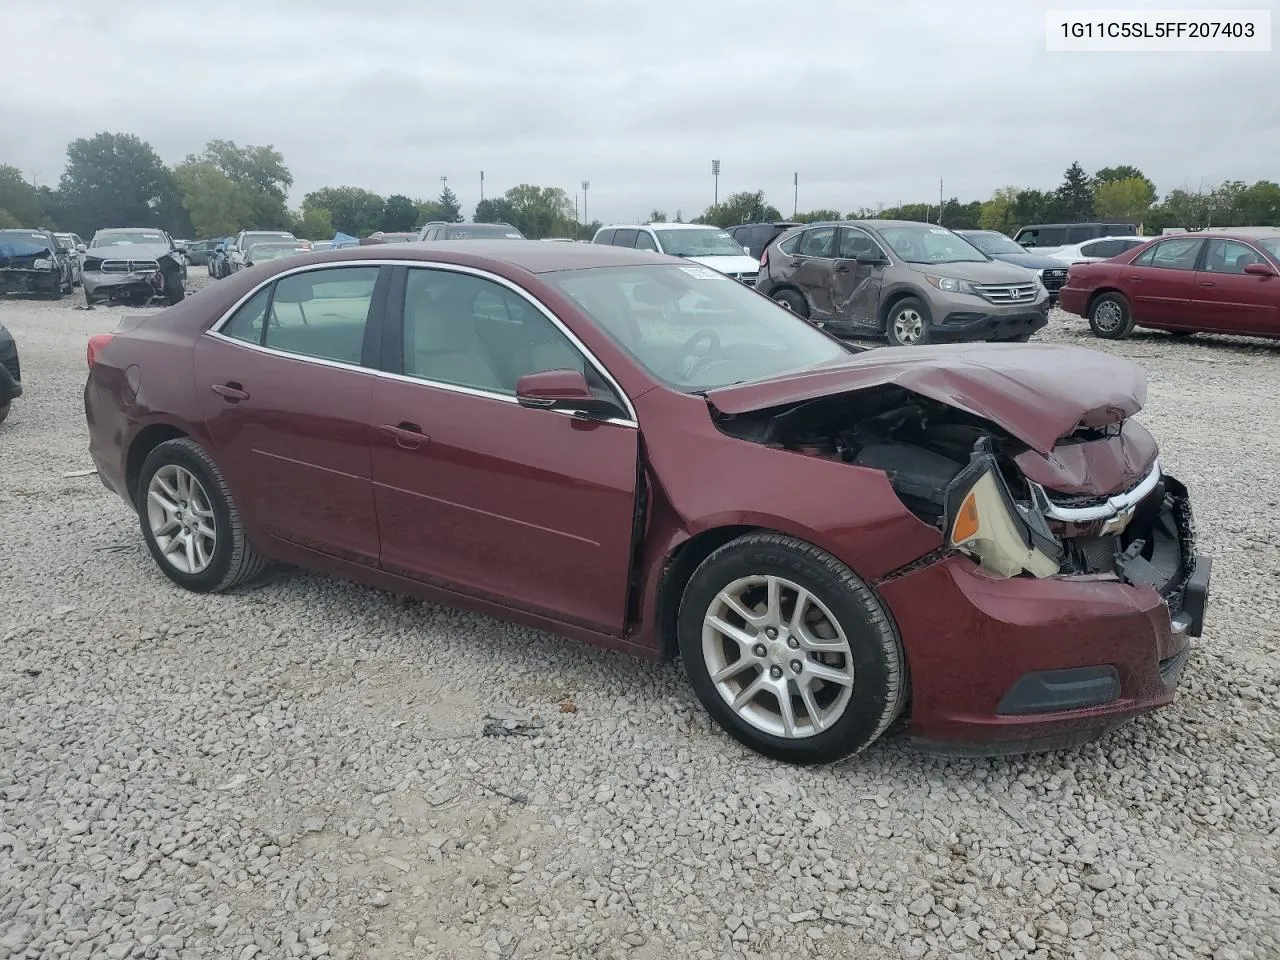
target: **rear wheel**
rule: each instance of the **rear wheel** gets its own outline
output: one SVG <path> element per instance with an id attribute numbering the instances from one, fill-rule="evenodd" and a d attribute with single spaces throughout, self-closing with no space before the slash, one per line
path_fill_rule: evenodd
<path id="1" fill-rule="evenodd" d="M 11 409 L 11 401 L 7 401 L 0 405 L 0 423 L 4 422 L 9 414 Z"/>
<path id="2" fill-rule="evenodd" d="M 809 309 L 805 297 L 797 291 L 789 289 L 784 289 L 774 293 L 773 298 L 776 302 L 785 307 L 792 312 L 803 318 L 809 318 Z"/>
<path id="3" fill-rule="evenodd" d="M 255 578 L 265 569 L 266 563 L 250 545 L 239 510 L 216 463 L 199 444 L 187 437 L 164 442 L 152 450 L 143 463 L 136 491 L 136 505 L 144 538 L 155 562 L 172 581 L 189 590 L 202 593 L 223 591 Z"/>
<path id="4" fill-rule="evenodd" d="M 1089 308 L 1089 324 L 1093 333 L 1100 338 L 1117 340 L 1122 339 L 1130 333 L 1134 326 L 1130 305 L 1122 294 L 1113 292 L 1104 294 L 1095 299 Z"/>
<path id="5" fill-rule="evenodd" d="M 890 309 L 886 324 L 886 336 L 891 346 L 910 346 L 923 345 L 932 341 L 928 308 L 921 299 L 914 297 L 908 297 L 895 303 Z"/>
<path id="6" fill-rule="evenodd" d="M 904 654 L 888 616 L 871 590 L 844 564 L 812 545 L 779 534 L 746 535 L 717 550 L 696 569 L 681 600 L 677 638 L 685 668 L 704 707 L 736 740 L 768 756 L 790 763 L 827 763 L 862 750 L 888 729 L 905 704 L 907 686 Z"/>

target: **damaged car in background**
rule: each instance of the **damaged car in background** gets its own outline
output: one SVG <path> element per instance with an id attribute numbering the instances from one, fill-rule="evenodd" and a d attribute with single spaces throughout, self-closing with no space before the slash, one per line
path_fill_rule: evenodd
<path id="1" fill-rule="evenodd" d="M 0 295 L 15 292 L 45 295 L 58 300 L 65 293 L 72 293 L 74 274 L 70 256 L 53 234 L 45 230 L 3 229 L 0 233 Z"/>
<path id="2" fill-rule="evenodd" d="M 931 749 L 989 754 L 1054 749 L 1080 742 L 1170 703 L 1205 616 L 1211 562 L 1197 553 L 1188 490 L 1162 468 L 1155 440 L 1136 418 L 1147 398 L 1144 373 L 1128 361 L 1086 349 L 1033 343 L 857 349 L 816 328 L 748 286 L 690 261 L 616 245 L 480 240 L 356 248 L 265 262 L 156 317 L 132 317 L 113 333 L 90 338 L 84 406 L 99 479 L 132 506 L 157 567 L 177 585 L 198 592 L 229 590 L 280 560 L 649 657 L 679 657 L 701 702 L 716 721 L 747 746 L 790 763 L 828 762 L 866 748 L 905 715 L 911 738 Z"/>
<path id="3" fill-rule="evenodd" d="M 185 295 L 186 262 L 166 232 L 160 230 L 143 228 L 113 228 L 96 231 L 85 253 L 82 265 L 82 281 L 87 307 L 99 302 L 124 303 L 135 306 L 146 305 L 157 301 L 172 305 L 182 301 Z"/>

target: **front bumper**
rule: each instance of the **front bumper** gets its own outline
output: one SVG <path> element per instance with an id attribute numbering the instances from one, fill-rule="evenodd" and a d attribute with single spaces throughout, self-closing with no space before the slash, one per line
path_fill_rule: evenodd
<path id="1" fill-rule="evenodd" d="M 1060 749 L 1092 740 L 1134 717 L 1166 706 L 1174 700 L 1176 683 L 1191 651 L 1191 636 L 1199 634 L 1208 593 L 1210 562 L 1198 555 L 1172 615 L 1165 599 L 1153 588 L 1128 585 L 1113 577 L 993 578 L 966 557 L 957 555 L 879 585 L 897 622 L 911 673 L 911 736 L 921 747 L 947 753 L 1001 755 Z"/>
<path id="2" fill-rule="evenodd" d="M 14 375 L 13 370 L 19 369 L 16 354 L 11 357 L 0 358 L 0 406 L 1 406 L 23 395 L 22 381 Z"/>
<path id="3" fill-rule="evenodd" d="M 107 273 L 92 271 L 83 274 L 82 282 L 87 296 L 111 299 L 131 299 L 160 296 L 163 286 L 163 274 L 159 271 L 116 273 Z"/>
<path id="4" fill-rule="evenodd" d="M 52 292 L 60 287 L 60 275 L 48 270 L 32 270 L 9 268 L 0 270 L 0 293 L 19 292 Z"/>
<path id="5" fill-rule="evenodd" d="M 1048 321 L 1048 302 L 1044 301 L 1040 306 L 1014 313 L 988 313 L 959 311 L 946 314 L 940 321 L 936 320 L 930 325 L 930 336 L 936 341 L 975 341 L 1006 340 L 1021 336 L 1029 336 L 1044 327 Z"/>

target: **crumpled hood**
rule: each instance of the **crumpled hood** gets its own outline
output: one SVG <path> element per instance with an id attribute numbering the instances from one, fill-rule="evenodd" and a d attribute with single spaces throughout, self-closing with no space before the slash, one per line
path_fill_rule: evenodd
<path id="1" fill-rule="evenodd" d="M 101 260 L 158 260 L 164 257 L 172 257 L 172 252 L 168 246 L 163 244 L 116 244 L 118 245 L 89 248 L 86 254 L 86 258 Z"/>
<path id="2" fill-rule="evenodd" d="M 867 350 L 846 360 L 770 380 L 728 386 L 709 391 L 706 398 L 717 411 L 732 415 L 881 386 L 897 386 L 994 423 L 1041 454 L 1049 454 L 1057 441 L 1082 425 L 1098 427 L 1124 420 L 1143 408 L 1147 393 L 1146 373 L 1129 361 L 1090 349 L 1048 344 L 959 344 Z"/>
<path id="3" fill-rule="evenodd" d="M 35 259 L 50 259 L 53 255 L 48 244 L 38 241 L 25 241 L 9 239 L 0 239 L 0 267 L 17 268 L 30 268 Z"/>

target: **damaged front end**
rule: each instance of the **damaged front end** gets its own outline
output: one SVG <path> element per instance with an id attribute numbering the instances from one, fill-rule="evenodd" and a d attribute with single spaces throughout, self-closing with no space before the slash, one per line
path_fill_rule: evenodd
<path id="1" fill-rule="evenodd" d="M 82 281 L 87 302 L 123 303 L 133 306 L 146 306 L 158 301 L 173 304 L 183 299 L 182 266 L 169 250 L 145 251 L 134 248 L 122 253 L 113 247 L 99 250 L 91 249 L 85 258 L 82 270 Z"/>
<path id="2" fill-rule="evenodd" d="M 1208 589 L 1209 559 L 1196 556 L 1191 507 L 1185 486 L 1161 471 L 1154 440 L 1123 406 L 1114 406 L 1110 421 L 1095 408 L 1084 422 L 1043 452 L 990 419 L 888 383 L 864 391 L 822 397 L 772 409 L 716 414 L 721 431 L 750 440 L 883 472 L 901 501 L 915 516 L 939 529 L 944 545 L 933 560 L 958 552 L 973 558 L 990 577 L 1064 578 L 1116 582 L 1155 589 L 1168 605 L 1173 632 L 1196 638 L 1201 633 Z"/>

